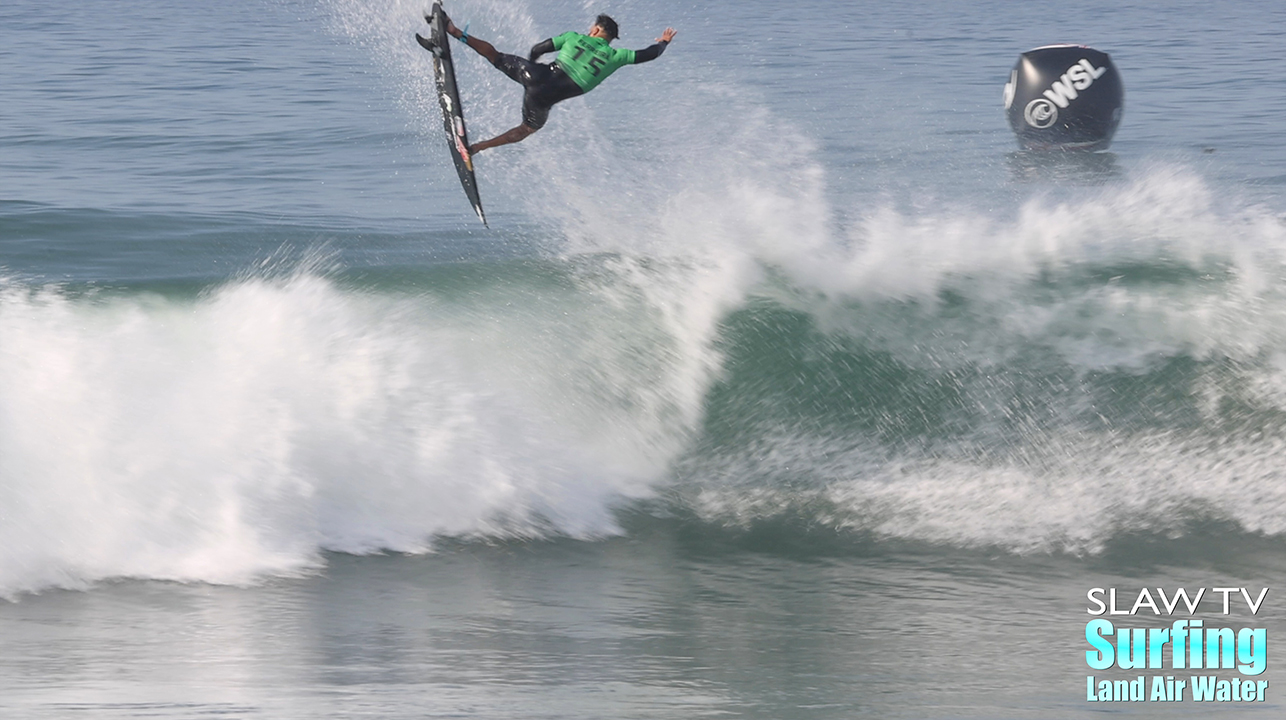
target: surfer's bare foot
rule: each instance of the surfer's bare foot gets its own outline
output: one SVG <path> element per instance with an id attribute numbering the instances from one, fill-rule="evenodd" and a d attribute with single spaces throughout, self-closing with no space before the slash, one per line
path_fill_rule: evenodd
<path id="1" fill-rule="evenodd" d="M 462 35 L 462 33 L 447 16 L 443 12 L 443 15 L 446 20 L 446 32 L 453 37 L 459 39 Z"/>
<path id="2" fill-rule="evenodd" d="M 471 156 L 476 156 L 477 153 L 481 151 L 477 144 L 468 146 L 468 151 Z"/>

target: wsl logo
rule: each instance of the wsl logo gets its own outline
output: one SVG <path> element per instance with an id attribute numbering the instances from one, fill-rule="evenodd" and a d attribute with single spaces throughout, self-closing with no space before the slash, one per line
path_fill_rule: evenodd
<path id="1" fill-rule="evenodd" d="M 1107 71 L 1106 67 L 1095 67 L 1088 59 L 1082 58 L 1070 68 L 1043 93 L 1043 97 L 1032 100 L 1026 107 L 1024 113 L 1024 120 L 1034 128 L 1043 129 L 1051 126 L 1058 120 L 1058 108 L 1068 108 L 1072 100 L 1076 99 L 1080 93 L 1088 88 Z"/>
<path id="2" fill-rule="evenodd" d="M 1025 121 L 1034 128 L 1041 129 L 1048 128 L 1058 120 L 1058 111 L 1053 102 L 1044 98 L 1037 98 L 1029 103 L 1025 109 L 1024 114 Z"/>

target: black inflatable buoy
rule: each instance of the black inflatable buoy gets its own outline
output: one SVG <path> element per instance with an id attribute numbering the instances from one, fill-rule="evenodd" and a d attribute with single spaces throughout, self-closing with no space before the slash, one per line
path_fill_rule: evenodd
<path id="1" fill-rule="evenodd" d="M 1084 46 L 1072 45 L 1051 45 L 1033 49 L 1021 54 L 1004 89 L 1004 100 L 1008 121 L 1021 146 L 1028 150 L 1104 150 L 1109 146 L 1122 116 L 1124 90 L 1119 75 L 1108 54 Z"/>

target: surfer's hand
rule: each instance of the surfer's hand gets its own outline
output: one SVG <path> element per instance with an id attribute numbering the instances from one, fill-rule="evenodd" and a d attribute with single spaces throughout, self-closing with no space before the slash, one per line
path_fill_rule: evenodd
<path id="1" fill-rule="evenodd" d="M 674 38 L 677 33 L 674 29 L 667 27 L 660 38 L 657 38 L 657 42 L 664 42 L 668 43 Z"/>

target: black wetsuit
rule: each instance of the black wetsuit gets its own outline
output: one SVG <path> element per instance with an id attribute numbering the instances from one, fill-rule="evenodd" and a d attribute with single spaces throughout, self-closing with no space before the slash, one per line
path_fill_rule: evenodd
<path id="1" fill-rule="evenodd" d="M 522 112 L 524 124 L 534 129 L 542 129 L 548 118 L 549 112 L 553 105 L 564 100 L 584 94 L 584 90 L 558 66 L 557 62 L 546 64 L 535 62 L 539 56 L 556 51 L 552 38 L 535 44 L 526 59 L 513 55 L 499 53 L 494 66 L 525 88 Z M 668 43 L 659 42 L 635 53 L 635 64 L 646 62 L 659 57 Z"/>

